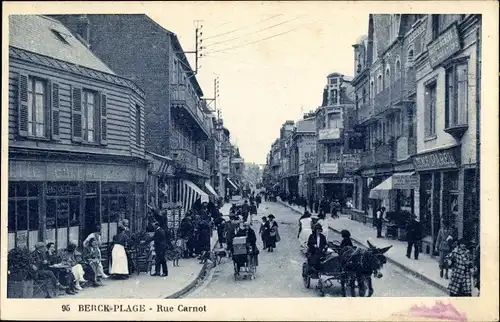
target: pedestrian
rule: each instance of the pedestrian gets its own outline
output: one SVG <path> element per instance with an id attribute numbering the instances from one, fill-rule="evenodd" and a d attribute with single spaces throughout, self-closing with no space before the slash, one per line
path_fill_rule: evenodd
<path id="1" fill-rule="evenodd" d="M 386 208 L 385 207 L 381 207 L 376 213 L 376 222 L 377 234 L 377 238 L 381 238 L 382 236 L 382 230 L 383 222 L 385 215 Z"/>
<path id="2" fill-rule="evenodd" d="M 181 221 L 179 229 L 179 238 L 184 239 L 183 258 L 187 258 L 191 257 L 192 254 L 193 242 L 192 238 L 193 230 L 191 217 L 187 214 Z"/>
<path id="3" fill-rule="evenodd" d="M 297 238 L 299 238 L 299 240 L 301 247 L 306 247 L 308 239 L 312 232 L 312 228 L 311 223 L 312 222 L 311 215 L 308 211 L 304 211 L 306 212 L 300 217 L 299 222 L 299 228 Z"/>
<path id="4" fill-rule="evenodd" d="M 129 269 L 128 258 L 126 253 L 126 249 L 129 242 L 129 238 L 123 226 L 117 228 L 118 233 L 113 237 L 113 245 L 111 259 L 112 257 L 112 262 L 110 272 L 110 274 L 117 278 L 123 279 L 128 277 L 129 273 Z"/>
<path id="5" fill-rule="evenodd" d="M 408 244 L 407 249 L 406 257 L 409 258 L 411 257 L 412 246 L 414 249 L 414 259 L 418 261 L 419 251 L 419 246 L 421 238 L 422 233 L 421 232 L 421 226 L 419 221 L 417 221 L 417 216 L 413 215 L 409 222 L 407 226 L 407 234 L 406 236 Z"/>
<path id="6" fill-rule="evenodd" d="M 35 271 L 35 277 L 34 275 L 36 281 L 47 281 L 48 283 L 47 297 L 54 297 L 58 289 L 65 290 L 68 294 L 73 293 L 69 290 L 69 287 L 61 284 L 53 272 L 48 268 L 49 264 L 48 260 L 46 256 L 46 245 L 42 242 L 37 242 L 35 245 L 35 250 L 29 254 L 31 258 L 33 263 L 33 267 Z"/>
<path id="7" fill-rule="evenodd" d="M 439 253 L 439 259 L 440 277 L 443 278 L 443 271 L 445 272 L 444 276 L 447 280 L 449 277 L 448 272 L 449 268 L 446 263 L 445 259 L 447 255 L 451 252 L 454 239 L 453 232 L 450 226 L 450 222 L 446 219 L 442 221 L 442 225 L 438 233 L 435 246 L 435 251 Z"/>
<path id="8" fill-rule="evenodd" d="M 226 236 L 226 245 L 228 253 L 232 256 L 233 248 L 233 238 L 236 232 L 237 226 L 238 228 L 239 222 L 237 216 L 234 214 L 230 214 L 230 220 L 226 227 L 225 238 Z"/>
<path id="9" fill-rule="evenodd" d="M 93 237 L 97 242 L 97 244 L 99 251 L 99 253 L 101 253 L 100 248 L 102 244 L 101 233 L 101 229 L 100 224 L 97 224 L 93 230 L 95 231 L 89 235 L 83 242 L 83 247 L 86 248 L 89 242 Z M 98 269 L 98 275 L 103 278 L 106 279 L 110 277 L 106 274 L 105 274 L 102 262 L 99 262 Z"/>
<path id="10" fill-rule="evenodd" d="M 320 268 L 320 260 L 324 253 L 327 247 L 327 238 L 323 233 L 321 224 L 315 224 L 313 231 L 308 238 L 307 247 L 308 245 L 308 250 L 306 255 L 308 261 L 308 265 L 314 269 L 313 276 L 315 277 Z"/>
<path id="11" fill-rule="evenodd" d="M 320 209 L 320 213 L 318 215 L 318 219 L 317 223 L 321 224 L 323 232 L 322 230 L 322 232 L 328 240 L 328 236 L 329 228 L 328 220 L 324 211 Z"/>
<path id="12" fill-rule="evenodd" d="M 245 200 L 243 205 L 241 207 L 241 212 L 242 214 L 244 223 L 247 219 L 249 214 L 250 207 L 248 203 L 248 200 Z"/>
<path id="13" fill-rule="evenodd" d="M 336 216 L 335 201 L 336 200 L 332 199 L 329 204 L 330 212 L 332 218 L 335 218 Z"/>
<path id="14" fill-rule="evenodd" d="M 268 217 L 269 220 L 266 223 L 266 227 L 269 231 L 269 235 L 266 244 L 268 252 L 273 252 L 276 247 L 276 243 L 278 242 L 280 238 L 279 236 L 278 225 L 275 220 L 274 221 L 275 217 L 272 213 Z"/>
<path id="15" fill-rule="evenodd" d="M 262 220 L 259 230 L 259 234 L 260 234 L 263 245 L 263 249 L 267 249 L 266 242 L 266 241 L 269 237 L 269 231 L 266 227 L 266 223 L 268 220 L 268 219 L 265 215 L 264 217 L 263 215 Z"/>
<path id="16" fill-rule="evenodd" d="M 206 217 L 201 218 L 198 226 L 198 254 L 203 254 L 203 252 L 209 252 L 210 250 L 211 238 L 211 234 L 212 230 L 210 224 L 210 220 L 208 216 L 204 216 Z"/>
<path id="17" fill-rule="evenodd" d="M 258 194 L 255 199 L 256 201 L 256 206 L 258 210 L 260 203 L 261 205 L 262 199 L 262 198 L 260 194 Z"/>
<path id="18" fill-rule="evenodd" d="M 166 251 L 169 245 L 169 240 L 167 240 L 167 235 L 163 228 L 162 228 L 158 222 L 155 222 L 154 225 L 155 230 L 153 238 L 154 242 L 154 247 L 156 256 L 155 259 L 155 272 L 152 276 L 168 276 L 168 269 L 166 261 Z"/>
<path id="19" fill-rule="evenodd" d="M 350 237 L 352 236 L 348 230 L 342 230 L 341 233 L 342 240 L 340 246 L 341 249 L 348 246 L 353 247 L 352 241 Z"/>
<path id="20" fill-rule="evenodd" d="M 219 244 L 221 248 L 223 247 L 223 243 L 225 243 L 225 235 L 224 237 L 225 229 L 225 221 L 222 216 L 222 214 L 219 214 L 219 215 L 214 221 L 216 227 L 218 239 Z"/>
<path id="21" fill-rule="evenodd" d="M 471 286 L 471 277 L 472 259 L 465 240 L 460 238 L 456 246 L 446 259 L 452 269 L 451 279 L 448 288 L 451 297 L 468 297 L 472 295 Z"/>

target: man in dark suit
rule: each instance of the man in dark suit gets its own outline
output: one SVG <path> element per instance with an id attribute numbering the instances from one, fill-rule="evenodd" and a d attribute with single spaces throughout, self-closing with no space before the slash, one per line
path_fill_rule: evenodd
<path id="1" fill-rule="evenodd" d="M 407 234 L 406 236 L 408 243 L 406 256 L 410 259 L 412 248 L 414 248 L 414 256 L 415 260 L 418 260 L 419 252 L 419 246 L 422 234 L 420 222 L 416 220 L 417 216 L 413 215 L 408 224 L 407 229 Z"/>
<path id="2" fill-rule="evenodd" d="M 170 241 L 168 240 L 168 236 L 164 229 L 160 225 L 158 222 L 155 222 L 154 225 L 155 230 L 153 238 L 156 256 L 155 270 L 155 274 L 152 276 L 168 276 L 168 270 L 165 256 L 167 248 L 170 244 Z M 160 275 L 160 271 L 162 268 L 163 274 Z"/>

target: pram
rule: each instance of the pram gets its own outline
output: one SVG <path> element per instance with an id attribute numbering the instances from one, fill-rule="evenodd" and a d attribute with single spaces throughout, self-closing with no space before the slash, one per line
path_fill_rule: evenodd
<path id="1" fill-rule="evenodd" d="M 246 237 L 242 236 L 243 237 L 234 237 L 233 242 L 233 252 L 232 256 L 234 267 L 234 278 L 235 282 L 239 277 L 255 279 L 256 268 L 257 264 L 257 255 L 255 250 L 253 250 L 251 246 L 247 244 Z"/>

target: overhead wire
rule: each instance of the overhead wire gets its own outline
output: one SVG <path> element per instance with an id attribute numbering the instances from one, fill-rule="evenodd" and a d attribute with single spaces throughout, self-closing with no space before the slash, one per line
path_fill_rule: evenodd
<path id="1" fill-rule="evenodd" d="M 246 34 L 238 37 L 236 37 L 226 40 L 221 41 L 204 46 L 204 48 L 208 48 L 220 44 L 235 40 L 258 33 L 259 32 L 271 29 L 273 28 L 284 24 L 298 19 L 301 17 L 299 16 L 294 18 L 277 24 L 249 33 Z"/>
<path id="2" fill-rule="evenodd" d="M 254 25 L 264 22 L 282 15 L 283 14 L 278 14 L 261 20 L 249 25 L 239 28 L 234 29 L 227 32 L 204 38 L 204 40 L 210 39 L 218 37 L 225 35 L 230 34 L 239 30 L 245 29 Z"/>

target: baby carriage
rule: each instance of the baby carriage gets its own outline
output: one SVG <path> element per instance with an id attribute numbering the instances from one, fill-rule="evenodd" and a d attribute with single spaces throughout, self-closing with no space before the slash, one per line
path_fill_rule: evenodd
<path id="1" fill-rule="evenodd" d="M 257 264 L 257 256 L 253 250 L 250 245 L 247 244 L 246 237 L 242 236 L 243 237 L 235 237 L 233 240 L 233 252 L 232 256 L 234 265 L 234 278 L 235 282 L 239 277 L 255 279 L 256 268 Z"/>

